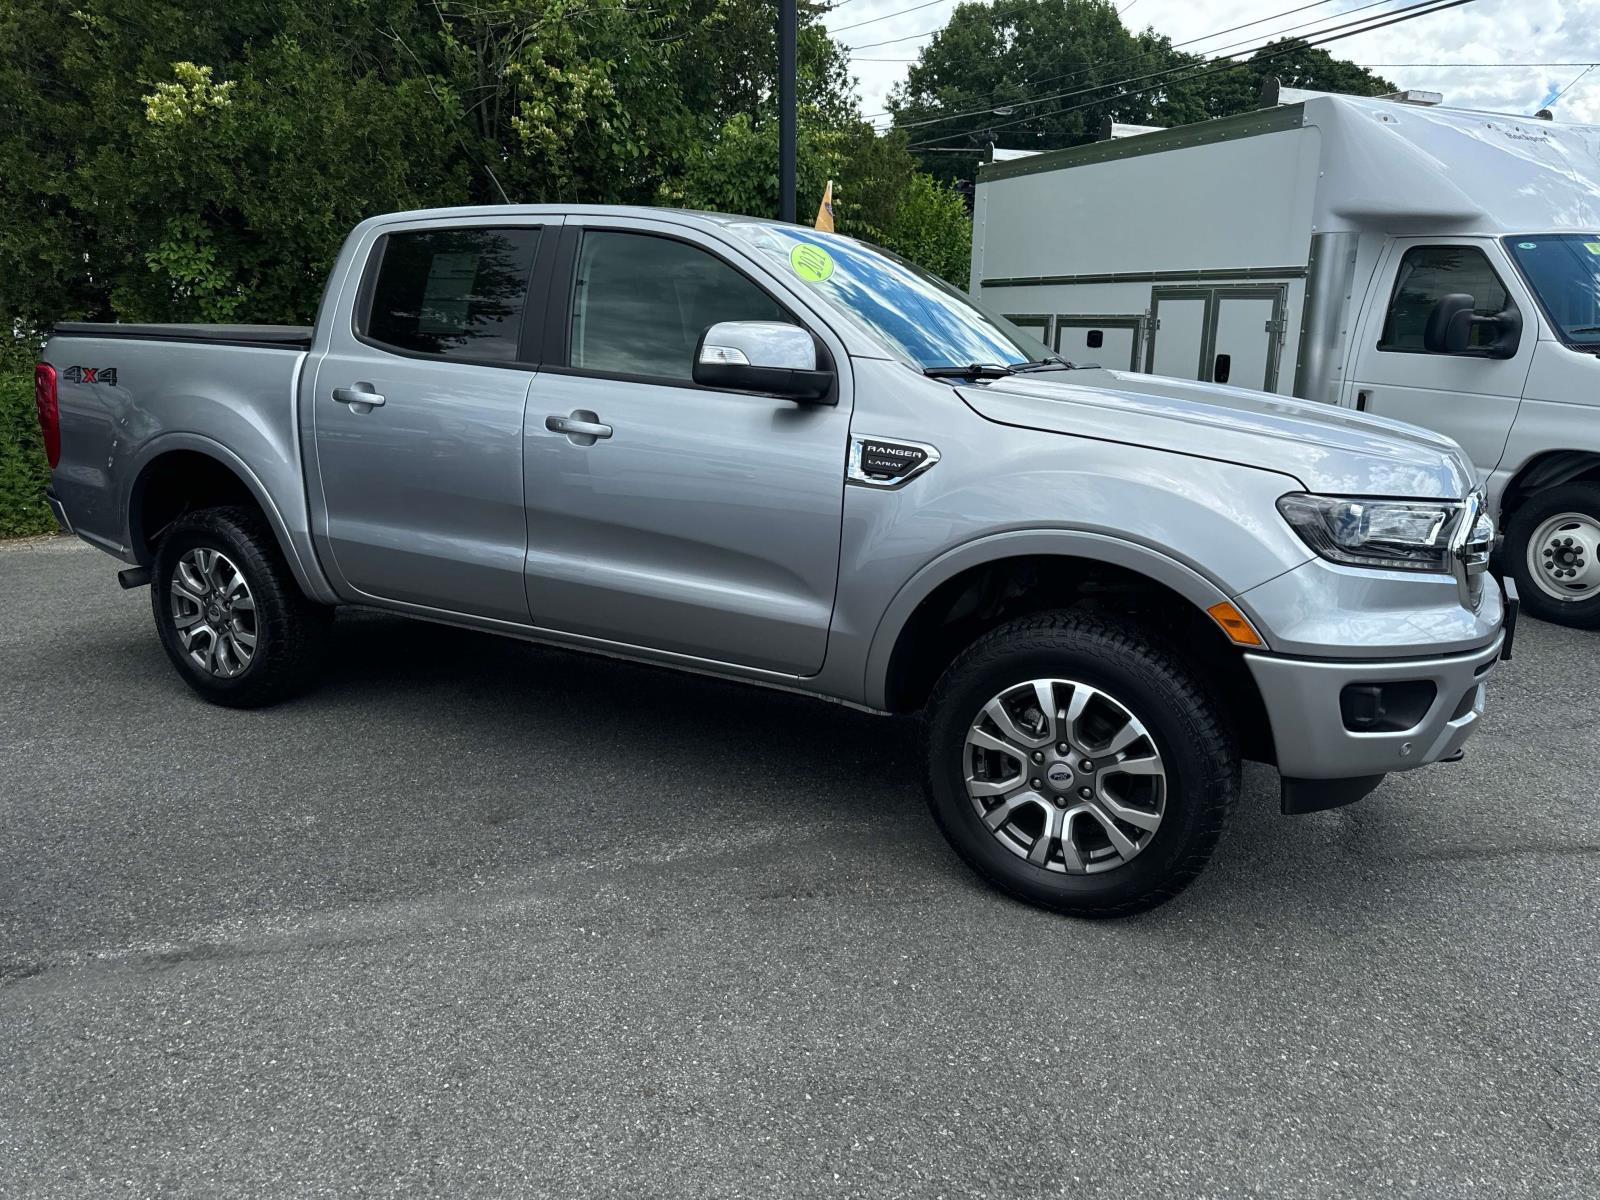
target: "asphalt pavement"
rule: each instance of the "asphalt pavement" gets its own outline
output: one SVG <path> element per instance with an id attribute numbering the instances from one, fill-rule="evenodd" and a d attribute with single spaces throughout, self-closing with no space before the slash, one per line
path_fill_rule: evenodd
<path id="1" fill-rule="evenodd" d="M 964 869 L 924 812 L 910 725 L 786 695 L 373 615 L 342 616 L 323 688 L 282 708 L 245 714 L 206 706 L 184 688 L 157 646 L 146 590 L 119 591 L 111 559 L 70 540 L 0 547 L 0 1196 L 292 1196 L 1600 1196 L 1600 677 L 1600 636 L 1524 621 L 1516 659 L 1493 679 L 1490 715 L 1463 762 L 1397 776 L 1356 807 L 1292 819 L 1278 816 L 1275 775 L 1257 767 L 1208 873 L 1173 904 L 1133 919 L 1089 924 L 1034 911 L 998 895 Z"/>

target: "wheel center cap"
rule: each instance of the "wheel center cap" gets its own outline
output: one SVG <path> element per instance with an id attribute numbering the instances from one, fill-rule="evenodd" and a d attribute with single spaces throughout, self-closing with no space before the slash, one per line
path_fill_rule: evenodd
<path id="1" fill-rule="evenodd" d="M 1058 791 L 1068 791 L 1074 786 L 1076 779 L 1076 773 L 1071 765 L 1065 761 L 1057 761 L 1050 764 L 1046 772 L 1046 778 L 1051 787 Z"/>

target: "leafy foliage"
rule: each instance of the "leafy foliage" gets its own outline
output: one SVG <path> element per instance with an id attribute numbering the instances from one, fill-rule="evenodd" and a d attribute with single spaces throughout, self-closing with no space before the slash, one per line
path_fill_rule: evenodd
<path id="1" fill-rule="evenodd" d="M 958 5 L 944 29 L 926 46 L 888 102 L 896 127 L 910 134 L 912 144 L 936 142 L 949 149 L 970 148 L 971 154 L 928 152 L 925 168 L 942 178 L 971 179 L 991 130 L 997 145 L 1041 151 L 1091 142 L 1106 121 L 1173 126 L 1256 108 L 1265 79 L 1275 76 L 1288 86 L 1364 94 L 1394 91 L 1394 85 L 1302 41 L 1286 40 L 1262 48 L 1247 61 L 1231 68 L 1176 49 L 1151 27 L 1137 33 L 1125 28 L 1109 0 L 998 0 L 994 4 L 971 2 Z"/>
<path id="2" fill-rule="evenodd" d="M 57 319 L 309 322 L 341 242 L 355 222 L 379 212 L 450 204 L 548 201 L 670 203 L 775 216 L 777 197 L 773 6 L 748 0 L 237 0 L 221 5 L 172 0 L 0 0 L 0 317 L 10 334 L 0 346 L 0 534 L 47 526 L 26 349 Z M 1268 64 L 1251 63 L 1142 97 L 1112 100 L 1118 79 L 1190 61 L 1152 30 L 1129 33 L 1106 0 L 1001 0 L 960 5 L 892 101 L 901 130 L 882 137 L 860 118 L 844 52 L 819 25 L 824 0 L 801 0 L 799 205 L 807 217 L 832 178 L 837 229 L 888 247 L 958 282 L 966 279 L 970 226 L 961 197 L 920 170 L 952 179 L 972 168 L 961 155 L 931 155 L 920 165 L 909 144 L 982 122 L 949 113 L 1006 106 L 1054 90 L 1098 89 L 1029 109 L 1011 144 L 1066 145 L 1089 138 L 1102 118 L 1170 123 L 1249 108 L 1267 72 L 1295 85 L 1384 91 L 1388 84 L 1305 46 Z"/>
<path id="3" fill-rule="evenodd" d="M 48 472 L 36 417 L 32 379 L 32 354 L 0 351 L 0 538 L 45 533 L 56 529 L 56 523 L 44 501 Z"/>

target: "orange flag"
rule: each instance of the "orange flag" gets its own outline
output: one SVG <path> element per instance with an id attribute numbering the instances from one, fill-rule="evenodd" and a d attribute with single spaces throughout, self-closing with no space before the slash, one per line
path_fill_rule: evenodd
<path id="1" fill-rule="evenodd" d="M 832 182 L 830 178 L 826 185 L 824 194 L 818 210 L 814 225 L 816 229 L 828 232 L 834 232 Z"/>

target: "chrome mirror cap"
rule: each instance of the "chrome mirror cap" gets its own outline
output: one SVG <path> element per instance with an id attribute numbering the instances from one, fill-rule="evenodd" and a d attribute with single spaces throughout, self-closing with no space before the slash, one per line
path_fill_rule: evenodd
<path id="1" fill-rule="evenodd" d="M 695 383 L 704 387 L 774 396 L 806 404 L 836 405 L 837 393 L 833 371 L 826 366 L 819 367 L 819 352 L 816 340 L 807 329 L 790 323 L 765 321 L 729 321 L 708 326 L 697 347 L 691 373 Z"/>
<path id="2" fill-rule="evenodd" d="M 706 330 L 699 349 L 698 362 L 702 364 L 726 364 L 778 369 L 812 371 L 818 369 L 815 341 L 807 330 L 789 323 L 761 321 L 729 321 L 714 324 Z"/>

